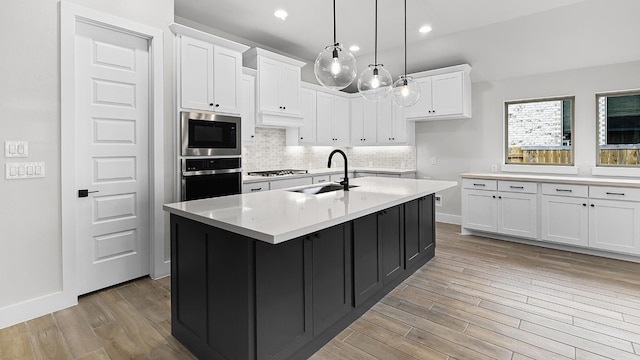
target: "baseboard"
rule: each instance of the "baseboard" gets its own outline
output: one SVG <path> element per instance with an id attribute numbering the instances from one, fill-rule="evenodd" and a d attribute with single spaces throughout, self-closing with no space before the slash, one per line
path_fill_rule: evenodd
<path id="1" fill-rule="evenodd" d="M 436 221 L 439 222 L 457 225 L 461 225 L 461 217 L 460 215 L 456 215 L 440 213 L 436 212 Z"/>
<path id="2" fill-rule="evenodd" d="M 77 296 L 71 296 L 62 292 L 58 292 L 46 295 L 19 303 L 0 308 L 0 329 L 1 329 L 48 314 L 64 309 L 71 306 L 77 305 Z"/>

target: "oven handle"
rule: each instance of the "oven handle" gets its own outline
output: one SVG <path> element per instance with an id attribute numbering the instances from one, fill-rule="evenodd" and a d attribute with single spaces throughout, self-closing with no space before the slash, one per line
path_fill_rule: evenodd
<path id="1" fill-rule="evenodd" d="M 182 171 L 182 176 L 184 177 L 191 176 L 206 175 L 227 174 L 234 173 L 238 173 L 242 172 L 242 168 L 238 168 L 234 169 L 227 169 L 211 170 L 189 171 Z"/>

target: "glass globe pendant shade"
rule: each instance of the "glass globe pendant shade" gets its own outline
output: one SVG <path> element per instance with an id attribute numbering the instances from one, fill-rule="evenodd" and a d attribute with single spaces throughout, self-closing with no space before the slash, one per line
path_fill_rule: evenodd
<path id="1" fill-rule="evenodd" d="M 398 105 L 404 107 L 409 107 L 415 105 L 418 101 L 421 95 L 421 91 L 419 83 L 410 76 L 405 75 L 401 75 L 398 80 L 395 81 L 393 85 L 392 92 L 393 101 Z"/>
<path id="2" fill-rule="evenodd" d="M 345 88 L 351 84 L 357 75 L 356 60 L 353 55 L 339 44 L 335 44 L 326 47 L 318 56 L 314 65 L 314 73 L 319 83 L 325 87 L 336 90 L 340 90 Z"/>
<path id="3" fill-rule="evenodd" d="M 381 65 L 369 65 L 362 73 L 358 81 L 357 86 L 360 94 L 367 100 L 376 102 L 381 100 L 388 96 L 392 88 L 393 81 L 389 72 Z"/>

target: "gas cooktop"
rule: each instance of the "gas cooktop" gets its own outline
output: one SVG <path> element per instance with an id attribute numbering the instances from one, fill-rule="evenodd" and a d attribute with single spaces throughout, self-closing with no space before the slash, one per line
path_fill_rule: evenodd
<path id="1" fill-rule="evenodd" d="M 309 172 L 306 170 L 284 169 L 286 170 L 276 170 L 262 171 L 248 172 L 247 175 L 254 176 L 272 177 L 279 176 L 289 175 L 300 174 L 306 174 Z"/>

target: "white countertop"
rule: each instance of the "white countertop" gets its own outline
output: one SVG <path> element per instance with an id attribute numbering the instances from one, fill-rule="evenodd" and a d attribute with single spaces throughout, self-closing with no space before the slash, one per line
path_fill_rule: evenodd
<path id="1" fill-rule="evenodd" d="M 264 181 L 274 181 L 295 178 L 324 175 L 340 174 L 344 173 L 344 167 L 336 167 L 334 168 L 330 168 L 310 169 L 307 174 L 299 174 L 285 175 L 273 177 L 255 176 L 243 175 L 243 183 L 250 183 Z M 396 174 L 400 175 L 410 173 L 415 173 L 417 169 L 401 169 L 385 168 L 363 167 L 349 167 L 347 172 L 366 173 L 379 173 Z"/>
<path id="2" fill-rule="evenodd" d="M 364 177 L 349 180 L 351 185 L 359 185 L 346 192 L 341 190 L 314 195 L 281 190 L 276 190 L 235 195 L 169 204 L 162 206 L 165 211 L 206 224 L 273 244 L 279 243 L 342 223 L 443 190 L 456 186 L 458 182 L 415 179 Z M 313 187 L 308 185 L 292 189 Z"/>
<path id="3" fill-rule="evenodd" d="M 503 173 L 463 173 L 459 175 L 462 178 L 469 178 L 495 180 L 504 180 L 523 181 L 536 182 L 557 183 L 578 184 L 589 185 L 612 186 L 640 187 L 640 180 L 629 178 L 578 177 L 570 176 L 546 175 L 521 174 Z"/>

